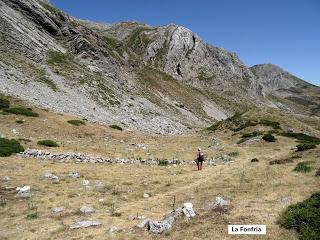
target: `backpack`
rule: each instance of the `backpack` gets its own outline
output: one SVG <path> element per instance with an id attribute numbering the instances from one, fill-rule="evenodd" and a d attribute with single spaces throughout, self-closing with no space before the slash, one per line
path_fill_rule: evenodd
<path id="1" fill-rule="evenodd" d="M 204 153 L 200 152 L 198 159 L 198 161 L 204 161 L 205 160 L 204 157 Z"/>

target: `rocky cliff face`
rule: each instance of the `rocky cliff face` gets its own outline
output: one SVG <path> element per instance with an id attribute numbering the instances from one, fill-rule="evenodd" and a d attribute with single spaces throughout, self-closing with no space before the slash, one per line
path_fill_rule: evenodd
<path id="1" fill-rule="evenodd" d="M 274 103 L 266 99 L 266 95 L 279 88 L 289 89 L 296 81 L 274 69 L 254 67 L 250 69 L 245 66 L 235 54 L 207 44 L 198 36 L 188 29 L 172 24 L 159 27 L 154 27 L 134 22 L 126 22 L 114 24 L 101 24 L 75 19 L 52 6 L 48 1 L 30 0 L 0 0 L 0 52 L 0 90 L 6 94 L 14 95 L 39 105 L 63 112 L 71 113 L 97 121 L 117 124 L 146 131 L 170 134 L 185 132 L 192 127 L 202 127 L 215 120 L 223 119 L 237 111 L 246 109 L 254 105 Z"/>

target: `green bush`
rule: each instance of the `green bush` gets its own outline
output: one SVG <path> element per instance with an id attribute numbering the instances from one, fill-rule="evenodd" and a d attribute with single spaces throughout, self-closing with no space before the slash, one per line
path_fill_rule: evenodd
<path id="1" fill-rule="evenodd" d="M 122 131 L 123 130 L 122 127 L 121 127 L 117 125 L 110 125 L 109 127 L 114 129 Z"/>
<path id="2" fill-rule="evenodd" d="M 70 120 L 66 122 L 68 122 L 68 123 L 76 126 L 85 125 L 85 122 L 80 120 Z"/>
<path id="3" fill-rule="evenodd" d="M 40 145 L 41 145 L 49 147 L 59 147 L 59 146 L 55 141 L 51 140 L 41 140 L 37 142 L 39 146 Z"/>
<path id="4" fill-rule="evenodd" d="M 14 153 L 24 152 L 24 149 L 20 144 L 19 142 L 13 139 L 10 140 L 5 138 L 0 138 L 0 157 L 5 157 L 9 156 Z"/>
<path id="5" fill-rule="evenodd" d="M 275 142 L 276 140 L 276 138 L 271 134 L 266 134 L 261 138 L 264 140 L 268 142 Z"/>
<path id="6" fill-rule="evenodd" d="M 320 139 L 316 137 L 310 136 L 303 133 L 292 133 L 288 132 L 286 133 L 282 133 L 281 135 L 283 136 L 297 139 L 300 143 L 309 143 L 320 144 Z"/>
<path id="7" fill-rule="evenodd" d="M 32 108 L 30 111 L 30 108 L 19 107 L 15 107 L 13 108 L 9 108 L 3 109 L 3 111 L 9 113 L 13 114 L 26 116 L 33 117 L 39 117 L 39 114 L 32 111 Z"/>
<path id="8" fill-rule="evenodd" d="M 10 106 L 10 102 L 6 99 L 0 98 L 0 109 L 9 108 Z"/>
<path id="9" fill-rule="evenodd" d="M 299 239 L 304 240 L 313 240 L 320 239 L 320 192 L 316 192 L 309 198 L 299 203 L 291 205 L 281 214 L 278 220 L 278 224 L 282 227 L 289 229 L 293 229 L 299 233 Z"/>
<path id="10" fill-rule="evenodd" d="M 307 162 L 299 162 L 294 169 L 294 171 L 299 172 L 309 172 L 313 169 L 308 165 L 311 163 Z"/>
<path id="11" fill-rule="evenodd" d="M 316 146 L 316 144 L 312 143 L 304 143 L 296 145 L 297 149 L 297 151 L 303 151 L 315 148 Z"/>

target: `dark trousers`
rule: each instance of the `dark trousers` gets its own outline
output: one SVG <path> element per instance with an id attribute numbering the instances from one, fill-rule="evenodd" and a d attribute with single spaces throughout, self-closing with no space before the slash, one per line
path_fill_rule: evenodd
<path id="1" fill-rule="evenodd" d="M 197 165 L 198 171 L 202 170 L 203 165 L 203 161 L 197 161 Z"/>

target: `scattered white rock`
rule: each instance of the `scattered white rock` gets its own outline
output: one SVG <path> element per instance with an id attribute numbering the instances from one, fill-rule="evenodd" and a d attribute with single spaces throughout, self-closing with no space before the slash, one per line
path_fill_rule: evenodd
<path id="1" fill-rule="evenodd" d="M 122 230 L 115 226 L 113 226 L 109 229 L 109 233 L 112 233 L 121 232 Z"/>
<path id="2" fill-rule="evenodd" d="M 69 172 L 68 176 L 74 178 L 79 178 L 80 176 L 81 175 L 77 172 L 73 170 Z"/>
<path id="3" fill-rule="evenodd" d="M 182 208 L 182 210 L 184 214 L 187 218 L 191 218 L 196 216 L 196 215 L 193 209 L 193 204 L 189 202 L 186 203 L 185 202 Z"/>
<path id="4" fill-rule="evenodd" d="M 97 221 L 92 221 L 87 220 L 83 221 L 80 221 L 75 223 L 70 226 L 70 229 L 73 229 L 84 228 L 98 226 L 102 224 L 101 222 Z"/>
<path id="5" fill-rule="evenodd" d="M 106 200 L 102 198 L 98 200 L 100 204 L 101 203 L 102 203 Z"/>
<path id="6" fill-rule="evenodd" d="M 64 210 L 64 208 L 62 207 L 56 207 L 51 209 L 52 213 L 56 214 L 59 213 L 63 212 Z"/>
<path id="7" fill-rule="evenodd" d="M 220 197 L 216 197 L 216 198 L 215 202 L 214 202 L 210 204 L 209 205 L 206 209 L 207 210 L 215 209 L 218 210 L 227 210 L 230 204 L 230 202 L 226 200 L 222 197 L 218 196 Z"/>
<path id="8" fill-rule="evenodd" d="M 143 196 L 145 198 L 149 198 L 151 196 L 147 193 L 144 193 Z"/>
<path id="9" fill-rule="evenodd" d="M 3 179 L 5 181 L 10 181 L 12 179 L 8 176 L 4 176 Z"/>
<path id="10" fill-rule="evenodd" d="M 104 183 L 99 181 L 100 182 L 95 182 L 94 186 L 94 190 L 97 191 L 99 191 L 100 192 L 105 190 L 105 184 Z"/>
<path id="11" fill-rule="evenodd" d="M 146 219 L 146 217 L 142 215 L 141 215 L 137 217 L 139 219 L 137 220 L 142 220 Z"/>
<path id="12" fill-rule="evenodd" d="M 15 134 L 19 134 L 19 133 L 16 129 L 12 129 L 12 133 Z"/>
<path id="13" fill-rule="evenodd" d="M 84 179 L 82 183 L 83 188 L 86 188 L 84 189 L 89 188 L 90 183 L 89 180 Z"/>
<path id="14" fill-rule="evenodd" d="M 23 198 L 29 198 L 31 195 L 31 187 L 29 186 L 23 186 L 22 188 L 18 187 L 15 189 L 18 191 L 18 195 Z"/>
<path id="15" fill-rule="evenodd" d="M 46 173 L 45 173 L 44 177 L 45 175 L 45 178 L 49 178 L 53 180 L 55 183 L 59 182 L 59 177 L 55 175 L 50 172 Z"/>
<path id="16" fill-rule="evenodd" d="M 146 219 L 142 221 L 138 224 L 137 225 L 136 227 L 139 228 L 145 228 L 148 224 L 150 220 L 148 219 Z"/>
<path id="17" fill-rule="evenodd" d="M 81 212 L 86 215 L 89 214 L 93 213 L 95 211 L 93 207 L 90 205 L 84 205 L 86 206 L 82 206 L 80 209 Z"/>
<path id="18" fill-rule="evenodd" d="M 135 220 L 135 216 L 131 215 L 129 215 L 128 218 L 129 221 L 131 221 Z"/>

